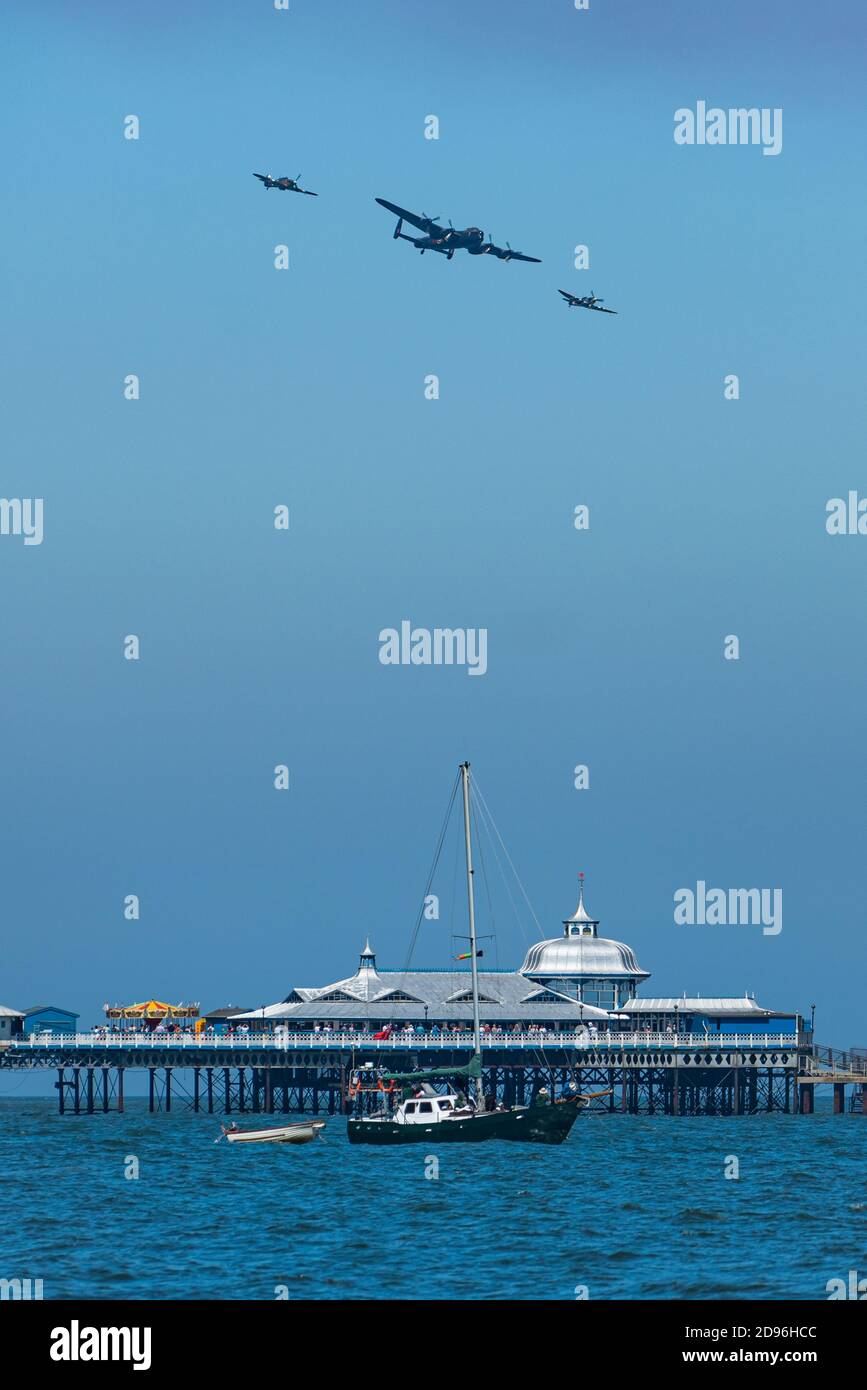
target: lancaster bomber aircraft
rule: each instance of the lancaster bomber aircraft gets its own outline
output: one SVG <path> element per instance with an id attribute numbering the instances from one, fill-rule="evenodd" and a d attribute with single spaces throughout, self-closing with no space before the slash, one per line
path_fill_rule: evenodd
<path id="1" fill-rule="evenodd" d="M 559 292 L 567 303 L 568 307 L 581 307 L 611 314 L 616 314 L 619 312 L 606 308 L 602 308 L 603 300 L 595 296 L 592 291 L 589 296 L 578 297 L 560 289 Z"/>
<path id="2" fill-rule="evenodd" d="M 404 239 L 410 241 L 422 254 L 429 250 L 444 254 L 450 260 L 457 249 L 465 249 L 472 255 L 491 254 L 504 261 L 515 260 L 540 263 L 539 259 L 512 250 L 507 242 L 505 249 L 498 247 L 491 241 L 485 241 L 485 234 L 480 228 L 472 227 L 457 231 L 450 222 L 446 228 L 438 224 L 436 220 L 423 214 L 419 216 L 380 198 L 376 198 L 376 202 L 396 215 L 398 220 L 393 239 Z M 402 231 L 403 222 L 408 222 L 424 234 L 419 237 L 409 236 Z"/>
<path id="3" fill-rule="evenodd" d="M 318 194 L 301 188 L 296 180 L 285 176 L 275 179 L 270 174 L 264 175 L 255 172 L 254 176 L 261 181 L 266 189 L 276 188 L 282 191 L 292 191 L 305 194 L 309 196 L 318 196 Z"/>

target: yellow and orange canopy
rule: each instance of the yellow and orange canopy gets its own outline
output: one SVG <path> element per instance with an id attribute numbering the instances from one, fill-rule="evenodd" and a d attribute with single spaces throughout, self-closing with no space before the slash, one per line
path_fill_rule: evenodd
<path id="1" fill-rule="evenodd" d="M 158 1020 L 166 1018 L 186 1018 L 198 1016 L 199 1005 L 181 1003 L 174 1005 L 151 999 L 144 1002 L 125 1006 L 106 1006 L 105 1011 L 107 1017 Z"/>

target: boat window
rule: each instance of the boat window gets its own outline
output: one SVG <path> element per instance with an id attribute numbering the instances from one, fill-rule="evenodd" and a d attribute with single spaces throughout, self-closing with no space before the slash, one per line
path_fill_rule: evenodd
<path id="1" fill-rule="evenodd" d="M 427 1101 L 419 1102 L 419 1113 L 424 1113 L 428 1114 L 432 1113 L 433 1108 L 431 1102 Z"/>
<path id="2" fill-rule="evenodd" d="M 405 1107 L 405 1113 L 410 1114 L 415 1113 L 416 1107 L 416 1102 L 408 1102 Z"/>
<path id="3" fill-rule="evenodd" d="M 452 1107 L 452 1102 L 448 1099 L 439 1101 L 439 1108 L 442 1110 L 450 1110 Z"/>

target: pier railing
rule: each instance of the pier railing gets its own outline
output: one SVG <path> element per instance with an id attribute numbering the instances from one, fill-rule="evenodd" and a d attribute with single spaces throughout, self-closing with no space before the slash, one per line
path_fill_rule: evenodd
<path id="1" fill-rule="evenodd" d="M 211 1034 L 132 1032 L 46 1033 L 14 1040 L 13 1045 L 49 1050 L 59 1046 L 108 1050 L 181 1050 L 201 1059 L 210 1051 L 230 1049 L 241 1054 L 250 1050 L 291 1051 L 308 1048 L 370 1051 L 472 1049 L 473 1037 L 471 1031 L 411 1032 L 399 1029 L 382 1039 L 363 1032 L 330 1030 L 278 1033 L 215 1033 Z M 797 1052 L 799 1039 L 792 1033 L 680 1034 L 642 1031 L 596 1033 L 562 1030 L 492 1031 L 483 1035 L 483 1048 L 532 1049 L 542 1047 L 574 1048 L 589 1052 L 631 1049 L 656 1052 L 693 1050 L 704 1053 L 747 1050 L 766 1054 L 772 1051 Z M 860 1068 L 867 1073 L 867 1065 L 862 1058 Z"/>
<path id="2" fill-rule="evenodd" d="M 826 1071 L 836 1074 L 847 1074 L 867 1077 L 867 1056 L 860 1055 L 860 1052 L 847 1052 L 816 1044 L 811 1050 L 813 1064 L 810 1069 L 816 1074 Z"/>

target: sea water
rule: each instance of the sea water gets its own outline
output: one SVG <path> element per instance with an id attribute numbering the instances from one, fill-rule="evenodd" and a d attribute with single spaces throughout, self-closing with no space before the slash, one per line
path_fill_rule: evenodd
<path id="1" fill-rule="evenodd" d="M 497 1144 L 378 1148 L 347 1144 L 344 1119 L 326 1116 L 325 1138 L 304 1146 L 215 1144 L 221 1118 L 179 1110 L 148 1115 L 144 1100 L 128 1099 L 126 1114 L 60 1115 L 50 1099 L 0 1100 L 0 1278 L 41 1280 L 44 1299 L 82 1298 L 237 1299 L 495 1299 L 828 1298 L 828 1282 L 867 1272 L 867 1117 L 760 1115 L 736 1119 L 582 1114 L 564 1146 Z M 235 1116 L 242 1126 L 280 1123 L 282 1116 Z"/>

